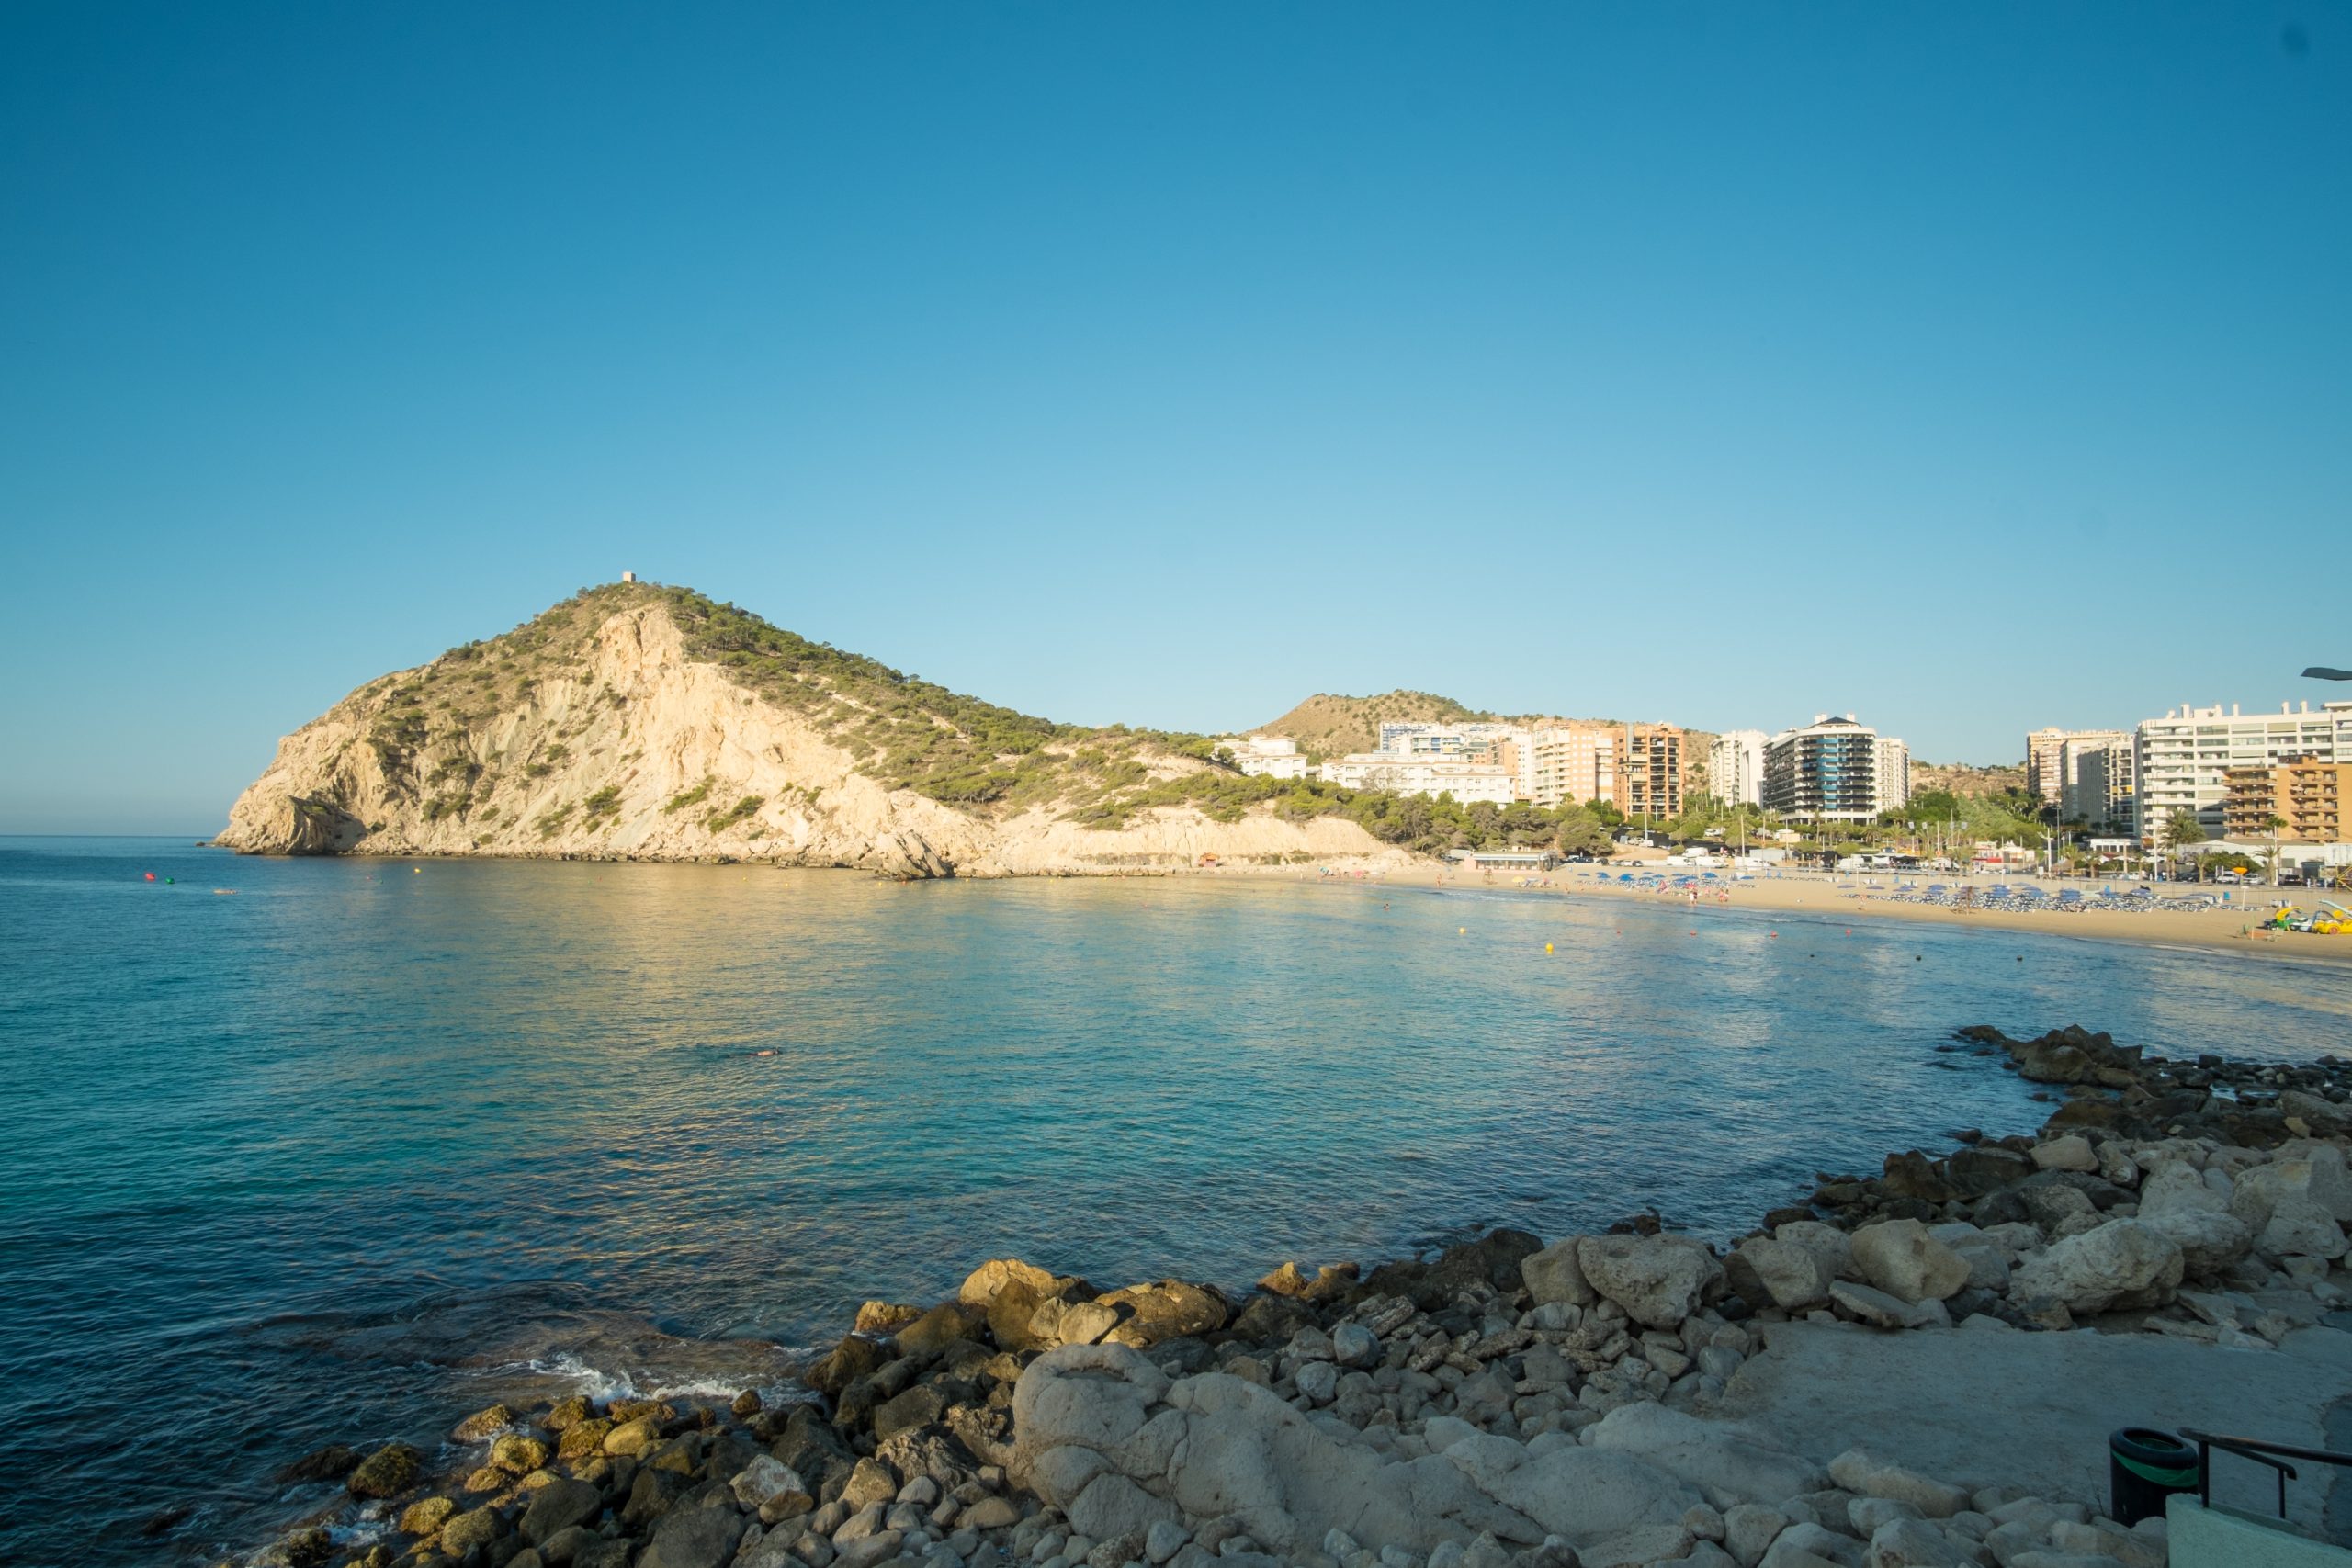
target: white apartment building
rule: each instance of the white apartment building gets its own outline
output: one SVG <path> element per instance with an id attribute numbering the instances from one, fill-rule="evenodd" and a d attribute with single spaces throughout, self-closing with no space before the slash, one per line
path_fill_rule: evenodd
<path id="1" fill-rule="evenodd" d="M 1911 796 L 1911 759 L 1907 744 L 1899 739 L 1882 737 L 1876 742 L 1876 810 L 1882 813 L 1906 806 Z"/>
<path id="2" fill-rule="evenodd" d="M 1728 805 L 1760 806 L 1765 749 L 1769 738 L 1761 730 L 1739 729 L 1723 732 L 1710 748 L 1708 762 L 1709 793 Z"/>
<path id="3" fill-rule="evenodd" d="M 1526 798 L 1539 807 L 1551 809 L 1570 802 L 1617 802 L 1617 768 L 1620 758 L 1619 732 L 1611 727 L 1582 725 L 1532 730 L 1521 753 L 1526 779 Z"/>
<path id="4" fill-rule="evenodd" d="M 2133 737 L 2128 732 L 2117 730 L 2070 731 L 2062 741 L 2056 768 L 2059 783 L 2058 804 L 2061 820 L 2130 830 L 2134 773 L 2132 764 Z"/>
<path id="5" fill-rule="evenodd" d="M 1238 769 L 1246 775 L 1272 777 L 1283 780 L 1301 780 L 1308 776 L 1308 764 L 1293 739 L 1277 737 L 1222 737 L 1212 743 L 1215 753 L 1231 758 Z"/>
<path id="6" fill-rule="evenodd" d="M 1399 750 L 1351 754 L 1324 762 L 1321 774 L 1326 781 L 1351 790 L 1377 790 L 1398 795 L 1450 795 L 1458 803 L 1489 802 L 1508 806 L 1520 798 L 1514 770 L 1492 763 L 1466 761 L 1443 755 L 1418 755 Z"/>
<path id="7" fill-rule="evenodd" d="M 1868 822 L 1879 814 L 1878 759 L 1880 737 L 1850 714 L 1841 716 L 1818 713 L 1811 723 L 1775 735 L 1766 745 L 1762 804 L 1770 809 L 1801 820 Z"/>
<path id="8" fill-rule="evenodd" d="M 2046 804 L 2056 805 L 2060 797 L 2059 765 L 2063 747 L 2068 732 L 2056 727 L 2045 727 L 2026 736 L 2025 792 L 2040 798 Z"/>
<path id="9" fill-rule="evenodd" d="M 2133 749 L 2138 831 L 2143 846 L 2154 847 L 2172 814 L 2184 807 L 2194 810 L 2211 838 L 2222 836 L 2226 771 L 2232 768 L 2274 768 L 2295 757 L 2325 762 L 2352 761 L 2352 701 L 2336 701 L 2314 712 L 2307 701 L 2297 710 L 2283 702 L 2278 713 L 2243 714 L 2237 705 L 2199 708 L 2186 705 L 2136 726 Z"/>
<path id="10" fill-rule="evenodd" d="M 1380 724 L 1377 750 L 1384 752 L 1396 751 L 1413 754 L 1442 755 L 1491 749 L 1528 734 L 1522 727 L 1496 722 L 1436 723 L 1391 721 Z"/>
<path id="11" fill-rule="evenodd" d="M 2078 744 L 2086 748 L 2130 742 L 2129 733 L 2113 729 L 2066 729 L 2049 726 L 2026 735 L 2026 791 L 2045 805 L 2065 810 L 2065 793 L 2072 773 L 2066 759 L 2068 746 Z"/>

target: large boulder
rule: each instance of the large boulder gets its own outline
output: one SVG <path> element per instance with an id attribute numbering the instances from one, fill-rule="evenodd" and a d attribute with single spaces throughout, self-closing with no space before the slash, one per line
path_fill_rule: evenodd
<path id="1" fill-rule="evenodd" d="M 397 1527 L 402 1533 L 417 1537 L 434 1536 L 458 1510 L 454 1500 L 446 1496 L 426 1496 L 410 1505 L 399 1515 Z M 590 1486 L 593 1495 L 595 1489 Z M 575 1485 L 585 1483 L 571 1483 Z"/>
<path id="2" fill-rule="evenodd" d="M 1232 1512 L 1262 1546 L 1285 1555 L 1314 1545 L 1331 1529 L 1340 1529 L 1368 1548 L 1389 1546 L 1421 1554 L 1448 1540 L 1463 1540 L 1482 1529 L 1532 1544 L 1544 1532 L 1528 1519 L 1484 1494 L 1442 1456 L 1400 1462 L 1334 1436 L 1258 1384 L 1218 1373 L 1186 1379 L 1171 1393 L 1189 1439 L 1167 1474 L 1170 1494 L 1186 1513 L 1201 1519 Z"/>
<path id="3" fill-rule="evenodd" d="M 1062 1341 L 1049 1334 L 1040 1334 L 1033 1325 L 1047 1303 L 1064 1306 L 1091 1293 L 1085 1281 L 1071 1276 L 1056 1276 L 1019 1259 L 990 1259 L 967 1278 L 958 1291 L 958 1304 L 983 1312 L 990 1336 L 1001 1348 L 1013 1351 L 1049 1348 Z"/>
<path id="4" fill-rule="evenodd" d="M 1651 1236 L 1611 1235 L 1580 1238 L 1577 1244 L 1578 1264 L 1593 1288 L 1646 1327 L 1675 1329 L 1717 1290 L 1724 1279 L 1722 1267 L 1704 1245 L 1687 1236 L 1662 1235 Z"/>
<path id="5" fill-rule="evenodd" d="M 1788 1312 L 1799 1312 L 1826 1301 L 1836 1274 L 1824 1262 L 1823 1254 L 1801 1244 L 1770 1237 L 1751 1237 L 1740 1243 L 1723 1262 L 1729 1284 L 1753 1309 L 1773 1306 Z"/>
<path id="6" fill-rule="evenodd" d="M 2080 1314 L 2158 1305 L 2169 1300 L 2183 1278 L 2185 1263 L 2181 1247 L 2155 1227 L 2136 1219 L 2116 1219 L 2057 1243 L 2020 1265 L 2012 1275 L 2012 1296 L 2021 1299 L 2047 1298 L 2064 1303 L 2072 1313 Z"/>
<path id="7" fill-rule="evenodd" d="M 1832 1283 L 1830 1293 L 1831 1303 L 1860 1323 L 1881 1328 L 1894 1329 L 1946 1325 L 1950 1321 L 1939 1302 L 1908 1303 L 1868 1285 L 1842 1280 Z"/>
<path id="8" fill-rule="evenodd" d="M 747 1522 L 733 1506 L 679 1506 L 665 1511 L 654 1528 L 650 1541 L 638 1560 L 638 1568 L 721 1568 L 732 1559 Z"/>
<path id="9" fill-rule="evenodd" d="M 2020 1076 L 2036 1082 L 2064 1084 L 2089 1083 L 2121 1089 L 2132 1083 L 2141 1051 L 2139 1047 L 2116 1047 L 2110 1036 L 2070 1025 L 2031 1041 L 1999 1041 L 2017 1064 Z"/>
<path id="10" fill-rule="evenodd" d="M 2013 1053 L 2020 1076 L 2033 1082 L 2064 1085 L 2095 1081 L 2096 1065 L 2084 1051 L 2070 1043 L 2043 1040 L 2018 1043 Z"/>
<path id="11" fill-rule="evenodd" d="M 793 1468 L 769 1454 L 760 1454 L 732 1478 L 729 1487 L 742 1507 L 775 1518 L 788 1510 L 797 1514 L 813 1502 L 810 1489 Z"/>
<path id="12" fill-rule="evenodd" d="M 1962 1199 L 1976 1199 L 2033 1175 L 2038 1168 L 2031 1156 L 1998 1145 L 1982 1144 L 1959 1149 L 1945 1158 L 1945 1178 L 1955 1193 Z"/>
<path id="13" fill-rule="evenodd" d="M 519 1519 L 519 1532 L 526 1544 L 536 1547 L 565 1529 L 593 1525 L 604 1509 L 604 1498 L 598 1488 L 592 1483 L 560 1475 L 534 1491 Z"/>
<path id="14" fill-rule="evenodd" d="M 802 1381 L 817 1392 L 832 1397 L 859 1379 L 870 1375 L 892 1358 L 887 1348 L 871 1338 L 854 1335 L 844 1337 L 832 1351 L 812 1362 L 802 1371 Z M 560 1451 L 568 1454 L 575 1445 L 560 1444 Z"/>
<path id="15" fill-rule="evenodd" d="M 2095 1172 L 2101 1168 L 2099 1158 L 2088 1138 L 2080 1134 L 2065 1134 L 2036 1145 L 2030 1156 L 2037 1168 Z"/>
<path id="16" fill-rule="evenodd" d="M 1577 1249 L 1580 1238 L 1572 1236 L 1555 1242 L 1521 1259 L 1521 1277 L 1534 1304 L 1563 1303 L 1582 1306 L 1591 1304 L 1598 1296 L 1578 1263 Z"/>
<path id="17" fill-rule="evenodd" d="M 1913 1472 L 1875 1459 L 1860 1449 L 1849 1449 L 1828 1462 L 1827 1472 L 1838 1486 L 1860 1495 L 1905 1504 L 1929 1518 L 1950 1518 L 1971 1505 L 1971 1495 L 1964 1487 L 1923 1477 Z"/>
<path id="18" fill-rule="evenodd" d="M 2308 1198 L 2339 1224 L 2352 1223 L 2352 1173 L 2347 1173 L 2343 1152 L 2331 1144 L 2300 1141 L 2280 1145 L 2268 1163 L 2249 1168 L 2237 1175 L 2229 1200 L 2230 1212 L 2257 1234 L 2268 1226 L 2271 1209 L 2289 1194 Z"/>
<path id="19" fill-rule="evenodd" d="M 2352 1133 L 2352 1108 L 2333 1103 L 2319 1096 L 2289 1088 L 2278 1095 L 2278 1108 L 2283 1116 L 2301 1120 L 2311 1132 L 2325 1135 L 2342 1135 Z M 2339 1221 L 2350 1216 L 2338 1215 Z"/>
<path id="20" fill-rule="evenodd" d="M 2244 1223 L 2226 1212 L 2184 1209 L 2143 1221 L 2181 1248 L 2186 1274 L 2201 1278 L 2224 1273 L 2252 1250 L 2256 1238 Z"/>
<path id="21" fill-rule="evenodd" d="M 1108 1341 L 1141 1348 L 1172 1338 L 1208 1334 L 1224 1327 L 1231 1313 L 1223 1296 L 1211 1289 L 1183 1281 L 1170 1280 L 1111 1292 L 1096 1299 L 1098 1303 L 1121 1314 L 1119 1323 L 1104 1336 Z"/>
<path id="22" fill-rule="evenodd" d="M 2226 1178 L 2217 1175 L 2212 1180 L 2185 1160 L 2168 1160 L 2155 1166 L 2142 1182 L 2138 1218 L 2175 1242 L 2182 1249 L 2186 1272 L 2199 1277 L 2224 1271 L 2249 1252 L 2256 1237 L 2247 1224 L 2229 1212 L 2233 1193 Z"/>
<path id="23" fill-rule="evenodd" d="M 1533 1523 L 1544 1534 L 1559 1536 L 1578 1549 L 1636 1530 L 1668 1528 L 1703 1499 L 1697 1490 L 1660 1467 L 1634 1454 L 1565 1445 L 1538 1455 L 1509 1438 L 1484 1435 L 1455 1443 L 1441 1456 L 1486 1496 Z"/>
<path id="24" fill-rule="evenodd" d="M 1341 1293 L 1359 1278 L 1359 1266 L 1353 1262 L 1318 1266 L 1315 1276 L 1310 1280 L 1293 1260 L 1287 1260 L 1258 1281 L 1258 1288 L 1277 1296 L 1298 1301 L 1321 1302 Z"/>
<path id="25" fill-rule="evenodd" d="M 455 1514 L 443 1525 L 437 1542 L 439 1552 L 446 1557 L 462 1562 L 491 1545 L 503 1532 L 503 1521 L 495 1506 L 486 1504 L 476 1508 Z"/>
<path id="26" fill-rule="evenodd" d="M 1165 1404 L 1171 1384 L 1168 1375 L 1126 1346 L 1067 1346 L 1046 1353 L 1025 1369 L 1015 1387 L 1013 1412 L 1016 1454 L 1013 1480 L 1036 1489 L 1047 1503 L 1062 1506 L 1094 1475 L 1114 1467 L 1144 1474 L 1165 1462 L 1159 1447 L 1130 1448 L 1156 1408 Z M 1088 1461 L 1055 1459 L 1061 1450 L 1085 1450 L 1101 1460 L 1082 1480 L 1075 1471 L 1089 1468 Z"/>
<path id="27" fill-rule="evenodd" d="M 1515 1441 L 1470 1429 L 1442 1452 L 1405 1461 L 1320 1424 L 1258 1384 L 1220 1372 L 1172 1381 L 1130 1347 L 1105 1344 L 1056 1348 L 1028 1366 L 1014 1389 L 1012 1478 L 1066 1511 L 1079 1532 L 1107 1540 L 1163 1525 L 1223 1518 L 1271 1552 L 1287 1556 L 1316 1548 L 1335 1529 L 1374 1552 L 1388 1547 L 1423 1556 L 1442 1545 L 1469 1546 L 1481 1533 L 1524 1550 L 1556 1533 L 1577 1547 L 1630 1529 L 1670 1526 L 1702 1499 L 1690 1485 L 1635 1456 L 1567 1445 L 1538 1457 Z"/>
<path id="28" fill-rule="evenodd" d="M 2146 1220 L 2173 1213 L 2190 1211 L 2228 1213 L 2233 1190 L 2227 1178 L 2217 1172 L 2210 1181 L 2207 1174 L 2183 1158 L 2161 1161 L 2149 1170 L 2141 1184 L 2138 1202 L 2140 1218 Z"/>
<path id="29" fill-rule="evenodd" d="M 1967 1288 L 1991 1291 L 1996 1293 L 2006 1293 L 2009 1279 L 2009 1269 L 2014 1254 L 2008 1247 L 1971 1223 L 1958 1222 L 1930 1227 L 1929 1234 L 1935 1240 L 1949 1247 L 1969 1266 Z M 2037 1235 L 2034 1245 L 2041 1245 Z"/>
<path id="30" fill-rule="evenodd" d="M 1481 1283 L 1506 1291 L 1521 1281 L 1523 1258 L 1542 1249 L 1542 1239 L 1529 1233 L 1509 1228 L 1498 1228 L 1477 1238 L 1448 1247 L 1429 1268 L 1425 1283 L 1451 1296 L 1463 1288 Z"/>
<path id="31" fill-rule="evenodd" d="M 1124 1474 L 1112 1472 L 1096 1476 L 1075 1495 L 1065 1510 L 1072 1529 L 1100 1540 L 1147 1532 L 1155 1525 L 1182 1523 L 1182 1513 L 1170 1500 L 1149 1492 Z"/>
<path id="32" fill-rule="evenodd" d="M 2324 1206 L 2304 1192 L 2288 1190 L 2271 1208 L 2268 1220 L 2254 1244 L 2261 1252 L 2275 1258 L 2301 1257 L 2329 1260 L 2345 1257 L 2347 1247 L 2345 1233 Z"/>
<path id="33" fill-rule="evenodd" d="M 1589 1445 L 1604 1450 L 1632 1454 L 1700 1489 L 1713 1506 L 1722 1510 L 1744 1503 L 1776 1502 L 1826 1487 L 1829 1480 L 1821 1466 L 1781 1449 L 1756 1441 L 1730 1426 L 1704 1420 L 1645 1400 L 1617 1408 L 1589 1430 Z"/>
<path id="34" fill-rule="evenodd" d="M 524 1475 L 545 1467 L 550 1455 L 549 1446 L 542 1439 L 524 1434 L 507 1434 L 493 1439 L 488 1458 L 490 1465 L 514 1475 Z"/>
<path id="35" fill-rule="evenodd" d="M 1887 1155 L 1883 1162 L 1879 1186 L 1885 1196 L 1933 1203 L 1948 1202 L 1957 1195 L 1940 1165 L 1917 1149 Z"/>
<path id="36" fill-rule="evenodd" d="M 1851 1268 L 1851 1244 L 1849 1233 L 1835 1225 L 1813 1219 L 1786 1222 L 1773 1229 L 1773 1239 L 1801 1246 L 1815 1253 L 1829 1278 L 1849 1277 Z"/>
<path id="37" fill-rule="evenodd" d="M 968 1338 L 988 1320 L 985 1308 L 949 1302 L 934 1307 L 902 1328 L 894 1337 L 893 1343 L 900 1356 L 942 1350 L 956 1341 Z"/>
<path id="38" fill-rule="evenodd" d="M 1051 1347 L 1049 1342 L 1040 1342 L 1034 1326 L 1041 1305 L 1047 1299 L 1025 1280 L 1012 1280 L 998 1284 L 983 1305 L 990 1337 L 1001 1350 L 1017 1351 Z"/>
<path id="39" fill-rule="evenodd" d="M 1054 1292 L 1055 1277 L 1045 1269 L 1017 1259 L 989 1259 L 969 1274 L 959 1288 L 957 1300 L 964 1304 L 985 1306 L 1008 1284 L 1016 1282 L 1029 1288 L 1040 1299 Z"/>
<path id="40" fill-rule="evenodd" d="M 1122 1319 L 1117 1309 L 1102 1302 L 1067 1302 L 1059 1298 L 1047 1298 L 1032 1312 L 1019 1341 L 1022 1348 L 1047 1349 L 1065 1345 L 1088 1345 L 1102 1341 Z M 1024 1287 L 1013 1287 L 999 1297 L 997 1306 L 1027 1293 Z"/>
<path id="41" fill-rule="evenodd" d="M 345 1483 L 351 1495 L 361 1498 L 389 1498 L 415 1483 L 422 1468 L 422 1455 L 416 1448 L 403 1442 L 392 1442 L 377 1450 L 352 1470 Z"/>
<path id="42" fill-rule="evenodd" d="M 1902 1218 L 1862 1227 L 1852 1233 L 1852 1260 L 1871 1285 L 1907 1303 L 1947 1299 L 1967 1286 L 1971 1266 L 1950 1247 L 1936 1240 L 1920 1221 Z"/>

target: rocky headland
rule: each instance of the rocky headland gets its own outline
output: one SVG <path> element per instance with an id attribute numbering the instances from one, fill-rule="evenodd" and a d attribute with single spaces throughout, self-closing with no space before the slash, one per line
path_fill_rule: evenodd
<path id="1" fill-rule="evenodd" d="M 979 701 L 796 635 L 684 588 L 630 581 L 587 590 L 510 632 L 370 682 L 282 740 L 271 764 L 234 804 L 216 843 L 248 853 L 437 855 L 723 862 L 858 868 L 893 875 L 1114 874 L 1218 863 L 1401 863 L 1408 858 L 1340 815 L 1278 811 L 1252 797 L 1252 782 L 1211 761 L 1201 738 L 1056 724 Z"/>
<path id="2" fill-rule="evenodd" d="M 2059 1103 L 2037 1135 L 1988 1138 L 1962 1129 L 1951 1153 L 1895 1152 L 1874 1175 L 1829 1173 L 1723 1247 L 1639 1215 L 1600 1234 L 1550 1239 L 1501 1229 L 1419 1259 L 1276 1269 L 1243 1296 L 1178 1280 L 1109 1290 L 1013 1258 L 986 1261 L 944 1303 L 865 1304 L 841 1342 L 806 1366 L 789 1397 L 490 1408 L 466 1416 L 433 1454 L 404 1444 L 310 1454 L 284 1472 L 288 1497 L 316 1497 L 312 1517 L 252 1559 L 271 1568 L 1602 1568 L 1675 1563 L 1713 1568 L 2159 1568 L 2168 1552 L 2161 1517 L 2128 1528 L 2106 1517 L 2104 1431 L 2131 1422 L 2229 1418 L 2238 1399 L 2293 1438 L 2313 1409 L 2352 1394 L 2352 1337 L 2321 1322 L 2346 1303 L 2352 1066 L 2329 1057 L 2298 1067 L 2164 1060 L 2071 1027 L 2026 1042 L 1966 1029 L 1946 1049 L 1996 1057 Z"/>

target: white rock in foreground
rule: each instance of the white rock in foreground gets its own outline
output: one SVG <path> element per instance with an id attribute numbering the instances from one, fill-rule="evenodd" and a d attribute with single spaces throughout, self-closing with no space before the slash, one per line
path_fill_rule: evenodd
<path id="1" fill-rule="evenodd" d="M 1684 1235 L 1592 1235 L 1577 1241 L 1577 1263 L 1589 1285 L 1647 1328 L 1677 1328 L 1723 1280 L 1723 1269 L 1704 1244 Z"/>
<path id="2" fill-rule="evenodd" d="M 2012 1277 L 2012 1298 L 2045 1297 L 2062 1302 L 2074 1313 L 2091 1313 L 2128 1307 L 2157 1305 L 2169 1299 L 2184 1276 L 2183 1248 L 2154 1226 L 2131 1218 L 2112 1220 L 2055 1244 L 2020 1265 Z"/>

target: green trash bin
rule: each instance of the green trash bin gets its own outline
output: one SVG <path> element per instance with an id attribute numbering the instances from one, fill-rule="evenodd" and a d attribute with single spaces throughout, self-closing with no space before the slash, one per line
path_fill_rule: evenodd
<path id="1" fill-rule="evenodd" d="M 2169 1495 L 2199 1490 L 2201 1477 L 2198 1448 L 2174 1433 L 2150 1428 L 2121 1428 L 2110 1435 L 2110 1517 L 2128 1528 L 2149 1517 L 2163 1517 Z"/>

